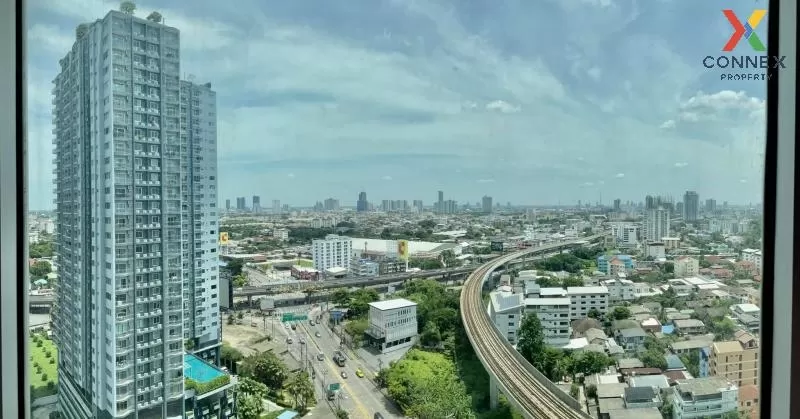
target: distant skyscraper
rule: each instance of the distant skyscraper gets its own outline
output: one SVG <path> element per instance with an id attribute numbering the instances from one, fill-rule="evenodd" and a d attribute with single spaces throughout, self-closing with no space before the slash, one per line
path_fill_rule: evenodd
<path id="1" fill-rule="evenodd" d="M 709 213 L 712 213 L 716 211 L 716 200 L 714 199 L 707 199 L 705 203 L 705 211 Z"/>
<path id="2" fill-rule="evenodd" d="M 444 192 L 442 191 L 438 191 L 438 197 L 435 208 L 435 212 L 440 213 L 446 212 L 444 210 Z"/>
<path id="3" fill-rule="evenodd" d="M 421 200 L 414 200 L 413 202 L 413 206 L 416 211 L 418 212 L 422 212 L 423 210 L 423 201 Z"/>
<path id="4" fill-rule="evenodd" d="M 58 402 L 61 415 L 67 418 L 184 418 L 185 352 L 189 341 L 196 355 L 213 359 L 220 342 L 220 323 L 215 286 L 217 261 L 216 195 L 208 192 L 216 187 L 216 129 L 215 96 L 208 85 L 200 86 L 180 81 L 179 29 L 112 10 L 104 18 L 77 26 L 73 46 L 59 62 L 60 71 L 53 82 L 55 165 L 57 282 L 53 318 L 53 335 L 58 348 Z"/>
<path id="5" fill-rule="evenodd" d="M 484 196 L 482 199 L 482 212 L 487 213 L 491 213 L 493 210 L 492 201 L 492 197 L 488 196 Z"/>
<path id="6" fill-rule="evenodd" d="M 281 214 L 282 212 L 282 210 L 280 200 L 273 200 L 272 203 L 272 210 L 273 214 Z"/>
<path id="7" fill-rule="evenodd" d="M 699 196 L 697 192 L 691 191 L 687 191 L 684 195 L 684 220 L 690 222 L 698 220 L 699 208 Z"/>
<path id="8" fill-rule="evenodd" d="M 260 197 L 255 195 L 252 198 L 252 211 L 256 213 L 261 212 Z"/>
<path id="9" fill-rule="evenodd" d="M 684 206 L 683 202 L 677 202 L 675 206 L 675 214 L 679 214 L 682 218 L 683 217 L 684 211 Z"/>
<path id="10" fill-rule="evenodd" d="M 327 211 L 338 211 L 340 205 L 338 200 L 333 198 L 329 198 L 324 200 L 324 210 Z"/>
<path id="11" fill-rule="evenodd" d="M 231 207 L 231 201 L 230 199 L 226 199 L 226 211 L 230 211 Z"/>
<path id="12" fill-rule="evenodd" d="M 356 206 L 357 212 L 364 212 L 368 211 L 368 204 L 366 192 L 360 192 L 358 198 L 357 204 Z"/>
<path id="13" fill-rule="evenodd" d="M 244 211 L 246 208 L 246 198 L 244 197 L 238 197 L 237 200 L 236 209 L 239 211 Z"/>
<path id="14" fill-rule="evenodd" d="M 621 200 L 619 199 L 615 199 L 613 203 L 613 208 L 615 212 L 619 212 L 621 209 Z"/>

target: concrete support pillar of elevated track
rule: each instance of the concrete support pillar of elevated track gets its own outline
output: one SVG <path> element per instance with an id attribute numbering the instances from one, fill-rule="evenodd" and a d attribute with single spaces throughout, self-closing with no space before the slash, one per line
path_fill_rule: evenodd
<path id="1" fill-rule="evenodd" d="M 490 409 L 494 410 L 498 408 L 498 402 L 499 392 L 497 384 L 496 379 L 490 376 L 490 387 L 489 391 L 490 403 Z"/>

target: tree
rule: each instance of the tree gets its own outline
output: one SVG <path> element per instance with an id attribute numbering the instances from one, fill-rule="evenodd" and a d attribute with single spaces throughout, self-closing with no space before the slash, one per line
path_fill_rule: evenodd
<path id="1" fill-rule="evenodd" d="M 227 344 L 223 343 L 220 352 L 220 360 L 223 365 L 227 365 L 231 372 L 235 372 L 234 369 L 234 365 L 238 362 L 244 359 L 243 354 L 237 349 Z"/>
<path id="2" fill-rule="evenodd" d="M 252 378 L 272 389 L 281 389 L 288 376 L 288 372 L 286 367 L 282 361 L 270 351 L 250 355 L 244 359 L 241 366 L 241 375 Z"/>
<path id="3" fill-rule="evenodd" d="M 330 298 L 330 302 L 335 305 L 342 306 L 348 306 L 350 299 L 350 294 L 348 290 L 344 288 L 338 288 L 331 294 Z"/>
<path id="4" fill-rule="evenodd" d="M 562 282 L 561 286 L 565 288 L 570 287 L 579 287 L 584 285 L 584 283 L 583 279 L 579 276 L 571 276 L 569 277 L 564 279 Z"/>
<path id="5" fill-rule="evenodd" d="M 729 340 L 733 339 L 736 329 L 736 325 L 731 319 L 727 318 L 727 317 L 717 321 L 712 321 L 709 326 L 710 326 L 710 330 L 715 336 L 715 341 L 722 341 Z"/>
<path id="6" fill-rule="evenodd" d="M 589 398 L 596 399 L 597 397 L 597 386 L 594 384 L 589 384 L 586 388 L 586 397 Z"/>
<path id="7" fill-rule="evenodd" d="M 665 357 L 663 353 L 652 350 L 646 350 L 642 355 L 638 356 L 646 368 L 657 368 L 663 370 L 667 369 L 667 363 Z"/>
<path id="8" fill-rule="evenodd" d="M 574 376 L 581 374 L 585 376 L 605 371 L 608 366 L 613 365 L 613 360 L 605 354 L 591 351 L 579 352 L 572 356 L 571 371 L 568 371 Z"/>
<path id="9" fill-rule="evenodd" d="M 539 355 L 544 351 L 545 345 L 544 334 L 540 320 L 536 314 L 525 315 L 518 331 L 518 342 L 517 346 L 519 353 L 535 367 L 540 363 Z"/>
<path id="10" fill-rule="evenodd" d="M 245 377 L 240 379 L 236 389 L 235 397 L 237 406 L 237 417 L 241 419 L 259 419 L 264 412 L 263 400 L 268 396 L 268 389 L 265 385 L 250 378 Z"/>
<path id="11" fill-rule="evenodd" d="M 349 419 L 349 414 L 346 410 L 339 408 L 338 407 L 335 411 L 335 413 L 336 419 Z"/>
<path id="12" fill-rule="evenodd" d="M 420 336 L 420 340 L 423 345 L 432 346 L 438 345 L 441 341 L 441 335 L 438 328 L 434 322 L 430 322 L 425 325 L 425 328 Z"/>
<path id="13" fill-rule="evenodd" d="M 227 262 L 226 268 L 229 272 L 232 278 L 242 273 L 244 266 L 244 261 L 239 258 L 234 258 Z"/>
<path id="14" fill-rule="evenodd" d="M 47 261 L 40 260 L 35 262 L 30 266 L 29 270 L 31 277 L 36 279 L 44 277 L 52 271 L 52 265 Z"/>
<path id="15" fill-rule="evenodd" d="M 159 13 L 154 11 L 149 15 L 147 16 L 147 20 L 148 20 L 152 21 L 156 23 L 160 23 L 162 20 L 162 15 Z"/>
<path id="16" fill-rule="evenodd" d="M 293 406 L 302 410 L 306 408 L 309 402 L 314 399 L 314 386 L 307 372 L 301 371 L 291 376 L 286 384 L 285 388 L 287 392 L 293 399 Z"/>
<path id="17" fill-rule="evenodd" d="M 241 273 L 233 277 L 233 283 L 234 287 L 239 288 L 243 287 L 247 285 L 249 281 L 248 280 L 247 275 L 245 272 L 241 272 Z"/>
<path id="18" fill-rule="evenodd" d="M 595 319 L 600 320 L 603 316 L 601 312 L 595 308 L 593 308 L 589 310 L 587 314 L 587 317 Z"/>
<path id="19" fill-rule="evenodd" d="M 626 307 L 620 306 L 616 306 L 613 310 L 610 317 L 614 319 L 615 320 L 622 320 L 627 319 L 631 317 L 631 313 L 629 309 Z"/>
<path id="20" fill-rule="evenodd" d="M 348 316 L 357 318 L 367 314 L 369 310 L 369 303 L 375 302 L 381 300 L 377 290 L 369 288 L 365 288 L 363 289 L 358 289 L 351 294 L 348 309 Z"/>
<path id="21" fill-rule="evenodd" d="M 136 9 L 136 4 L 130 1 L 123 1 L 120 6 L 120 10 L 124 13 L 129 15 L 133 15 Z"/>
<path id="22" fill-rule="evenodd" d="M 580 391 L 579 387 L 577 383 L 573 382 L 570 387 L 570 389 L 569 393 L 571 397 L 577 400 L 578 400 L 580 392 Z"/>

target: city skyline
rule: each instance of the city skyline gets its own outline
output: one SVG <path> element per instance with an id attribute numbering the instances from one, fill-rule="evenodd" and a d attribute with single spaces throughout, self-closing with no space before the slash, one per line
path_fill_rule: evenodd
<path id="1" fill-rule="evenodd" d="M 446 6 L 429 1 L 321 3 L 314 9 L 282 2 L 243 2 L 233 10 L 217 2 L 197 1 L 188 13 L 178 1 L 165 1 L 158 7 L 138 2 L 138 17 L 157 9 L 167 21 L 183 29 L 182 60 L 198 80 L 212 80 L 219 95 L 219 189 L 226 196 L 280 197 L 282 202 L 312 202 L 322 196 L 355 197 L 362 187 L 368 191 L 393 190 L 393 195 L 417 199 L 420 188 L 447 190 L 454 200 L 487 193 L 504 203 L 511 195 L 530 203 L 595 201 L 600 194 L 608 200 L 644 195 L 644 190 L 683 190 L 713 191 L 718 201 L 753 202 L 761 200 L 764 83 L 721 82 L 717 73 L 703 67 L 697 57 L 716 54 L 730 35 L 730 26 L 715 4 L 678 5 L 667 10 L 654 4 L 588 3 L 578 8 L 573 2 L 544 1 L 496 5 L 490 10 L 467 8 L 455 1 Z M 115 1 L 72 4 L 47 0 L 30 5 L 29 40 L 42 46 L 31 52 L 29 68 L 30 208 L 51 208 L 52 163 L 37 160 L 51 151 L 50 82 L 57 71 L 54 64 L 74 36 L 74 27 L 119 6 Z M 530 42 L 538 32 L 560 26 L 569 36 L 543 44 Z M 747 11 L 753 4 L 740 0 L 725 6 Z M 679 21 L 688 29 L 677 34 L 669 29 Z M 254 184 L 269 185 L 258 191 L 247 190 Z M 242 56 L 249 58 L 245 65 L 233 64 Z"/>

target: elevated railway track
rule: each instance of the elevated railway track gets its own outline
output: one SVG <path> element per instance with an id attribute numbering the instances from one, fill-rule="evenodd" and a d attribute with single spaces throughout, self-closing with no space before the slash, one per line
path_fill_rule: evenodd
<path id="1" fill-rule="evenodd" d="M 460 301 L 461 315 L 467 335 L 476 353 L 493 381 L 521 413 L 529 419 L 587 419 L 592 418 L 581 409 L 581 405 L 538 371 L 512 347 L 490 319 L 482 298 L 483 287 L 493 272 L 510 262 L 523 257 L 567 249 L 604 238 L 606 233 L 527 249 L 500 257 L 481 266 L 469 276 L 462 290 Z"/>

